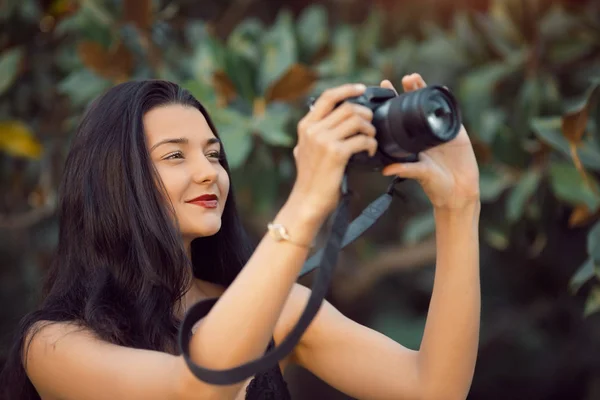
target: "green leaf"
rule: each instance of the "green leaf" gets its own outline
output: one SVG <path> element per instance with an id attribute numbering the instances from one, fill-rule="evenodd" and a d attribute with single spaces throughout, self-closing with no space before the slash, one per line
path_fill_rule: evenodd
<path id="1" fill-rule="evenodd" d="M 375 56 L 375 61 L 374 66 L 383 71 L 389 70 L 392 75 L 401 76 L 409 70 L 418 49 L 418 43 L 413 39 L 409 37 L 400 39 L 395 46 L 386 51 L 378 52 Z"/>
<path id="2" fill-rule="evenodd" d="M 14 82 L 18 74 L 20 65 L 24 55 L 24 51 L 21 47 L 17 47 L 4 52 L 0 56 L 0 95 L 2 95 Z"/>
<path id="3" fill-rule="evenodd" d="M 241 55 L 231 52 L 227 52 L 225 56 L 225 70 L 227 75 L 234 84 L 237 93 L 243 97 L 251 105 L 256 95 L 255 89 L 256 75 L 256 67 L 249 61 Z"/>
<path id="4" fill-rule="evenodd" d="M 526 79 L 520 89 L 517 99 L 515 112 L 519 118 L 518 126 L 526 126 L 528 121 L 532 118 L 538 116 L 540 111 L 541 105 L 543 100 L 541 96 L 543 89 L 543 84 L 537 76 Z M 526 133 L 528 132 L 524 131 L 522 132 Z"/>
<path id="5" fill-rule="evenodd" d="M 433 212 L 429 211 L 413 217 L 412 217 L 404 227 L 403 236 L 403 242 L 409 244 L 413 244 L 430 235 L 435 231 L 435 221 Z"/>
<path id="6" fill-rule="evenodd" d="M 459 41 L 456 37 L 448 35 L 444 30 L 418 43 L 413 59 L 410 65 L 411 72 L 418 71 L 430 84 L 437 83 L 445 84 L 454 80 L 456 75 L 471 65 L 468 55 L 462 47 Z"/>
<path id="7" fill-rule="evenodd" d="M 521 41 L 521 36 L 516 27 L 506 13 L 496 13 L 496 15 L 477 13 L 474 16 L 474 24 L 486 42 L 489 48 L 498 56 L 503 57 L 507 57 L 514 51 L 515 45 Z M 500 2 L 505 0 L 495 0 Z"/>
<path id="8" fill-rule="evenodd" d="M 331 57 L 324 64 L 328 66 L 326 73 L 335 75 L 335 76 L 340 78 L 347 77 L 355 71 L 357 59 L 357 52 L 356 33 L 350 26 L 342 25 L 335 30 L 333 37 L 333 47 Z"/>
<path id="9" fill-rule="evenodd" d="M 596 284 L 591 290 L 587 298 L 584 311 L 584 317 L 587 317 L 599 311 L 600 311 L 600 286 Z"/>
<path id="10" fill-rule="evenodd" d="M 260 47 L 260 41 L 264 32 L 264 28 L 260 20 L 253 18 L 248 18 L 235 27 L 233 31 L 229 36 L 227 40 L 227 45 L 228 49 L 232 50 L 249 61 L 255 66 L 259 66 L 261 54 Z"/>
<path id="11" fill-rule="evenodd" d="M 191 73 L 194 78 L 206 84 L 212 84 L 213 74 L 218 70 L 224 69 L 225 64 L 226 50 L 222 43 L 208 34 L 202 40 L 198 41 L 190 60 L 191 62 Z"/>
<path id="12" fill-rule="evenodd" d="M 588 186 L 579 172 L 573 165 L 563 162 L 553 162 L 549 169 L 551 181 L 551 186 L 556 197 L 572 205 L 577 205 L 583 203 L 587 205 L 589 209 L 593 212 L 597 209 L 600 204 L 600 199 L 597 194 L 599 189 L 598 184 L 592 176 L 588 174 L 590 184 L 593 185 L 593 189 Z"/>
<path id="13" fill-rule="evenodd" d="M 523 175 L 508 197 L 506 205 L 507 207 L 507 217 L 508 221 L 513 223 L 520 219 L 525 208 L 526 203 L 537 189 L 541 178 L 541 174 L 539 171 L 530 169 Z"/>
<path id="14" fill-rule="evenodd" d="M 209 85 L 197 80 L 188 80 L 181 84 L 186 89 L 199 101 L 203 104 L 212 116 L 212 111 L 211 107 L 215 106 L 216 98 L 215 92 L 212 86 Z"/>
<path id="15" fill-rule="evenodd" d="M 298 43 L 304 58 L 309 61 L 316 55 L 319 50 L 325 46 L 328 40 L 329 31 L 326 8 L 322 5 L 312 5 L 305 8 L 299 18 L 296 26 L 299 43 Z"/>
<path id="16" fill-rule="evenodd" d="M 486 241 L 489 245 L 495 249 L 500 250 L 506 250 L 510 244 L 510 240 L 506 232 L 496 227 L 490 226 L 486 226 L 488 227 L 484 227 L 483 235 Z"/>
<path id="17" fill-rule="evenodd" d="M 291 111 L 286 105 L 273 103 L 269 105 L 264 115 L 253 119 L 253 125 L 254 129 L 266 143 L 273 146 L 292 147 L 294 143 L 294 139 L 287 130 L 287 126 L 290 121 Z"/>
<path id="18" fill-rule="evenodd" d="M 575 30 L 581 27 L 581 21 L 574 16 L 566 12 L 565 9 L 557 4 L 553 7 L 543 16 L 539 22 L 539 32 L 545 40 L 550 41 L 565 38 Z M 574 44 L 572 40 L 568 41 Z"/>
<path id="19" fill-rule="evenodd" d="M 474 28 L 470 20 L 468 12 L 460 11 L 454 14 L 453 25 L 453 29 L 461 45 L 471 57 L 478 58 L 483 58 L 486 54 L 486 46 L 480 34 Z"/>
<path id="20" fill-rule="evenodd" d="M 238 168 L 244 164 L 252 149 L 251 121 L 248 117 L 237 112 L 232 109 L 218 108 L 212 112 L 212 118 L 224 147 L 229 165 L 233 169 Z"/>
<path id="21" fill-rule="evenodd" d="M 112 85 L 110 81 L 98 76 L 86 68 L 83 68 L 72 72 L 63 80 L 58 85 L 58 90 L 60 93 L 68 96 L 73 106 L 77 107 L 84 106 L 90 101 Z"/>
<path id="22" fill-rule="evenodd" d="M 587 240 L 587 250 L 588 254 L 595 263 L 600 263 L 600 221 L 594 225 L 588 233 Z"/>
<path id="23" fill-rule="evenodd" d="M 504 190 L 510 186 L 511 180 L 507 174 L 503 174 L 488 166 L 482 166 L 480 169 L 480 195 L 482 202 L 495 202 Z"/>
<path id="24" fill-rule="evenodd" d="M 592 79 L 590 84 L 585 91 L 583 95 L 569 101 L 565 102 L 564 113 L 568 114 L 580 112 L 585 108 L 588 107 L 593 100 L 593 96 L 599 91 L 600 85 L 600 78 Z"/>
<path id="25" fill-rule="evenodd" d="M 297 44 L 294 32 L 294 26 L 290 12 L 286 10 L 282 10 L 278 15 L 276 22 L 267 33 L 263 36 L 262 47 L 262 63 L 259 70 L 258 81 L 258 93 L 264 94 L 271 83 L 278 80 L 291 66 L 297 62 L 298 58 Z"/>
<path id="26" fill-rule="evenodd" d="M 595 276 L 595 269 L 596 267 L 593 259 L 590 256 L 579 268 L 571 278 L 569 284 L 569 290 L 574 294 L 580 289 L 582 285 Z"/>
<path id="27" fill-rule="evenodd" d="M 472 126 L 472 130 L 476 132 L 481 130 L 483 124 L 482 117 L 485 111 L 494 108 L 495 94 L 496 88 L 501 82 L 519 71 L 525 59 L 525 53 L 517 53 L 504 62 L 494 62 L 472 70 L 469 73 L 459 84 L 458 95 L 461 105 L 461 109 L 467 122 Z"/>
<path id="28" fill-rule="evenodd" d="M 555 149 L 567 157 L 571 158 L 568 141 L 563 135 L 561 131 L 561 117 L 545 117 L 543 118 L 536 118 L 530 121 L 531 127 L 538 138 Z M 600 148 L 595 137 L 591 135 L 586 135 L 582 141 L 581 145 L 578 147 L 577 152 L 582 163 L 586 167 L 600 172 Z"/>
<path id="29" fill-rule="evenodd" d="M 381 32 L 383 24 L 383 15 L 380 8 L 372 8 L 367 18 L 360 29 L 360 34 L 358 38 L 358 51 L 360 55 L 366 58 L 369 58 L 380 52 L 379 47 L 381 39 Z"/>
<path id="30" fill-rule="evenodd" d="M 591 53 L 593 53 L 597 47 L 597 45 L 594 38 L 581 37 L 576 41 L 570 40 L 566 40 L 562 43 L 558 43 L 551 47 L 547 52 L 547 57 L 548 61 L 551 65 L 562 64 L 567 64 L 579 61 Z"/>
<path id="31" fill-rule="evenodd" d="M 487 109 L 482 112 L 479 122 L 480 124 L 480 130 L 477 131 L 477 135 L 480 140 L 486 144 L 491 145 L 498 133 L 505 124 L 506 120 L 506 111 L 498 108 L 491 109 Z"/>

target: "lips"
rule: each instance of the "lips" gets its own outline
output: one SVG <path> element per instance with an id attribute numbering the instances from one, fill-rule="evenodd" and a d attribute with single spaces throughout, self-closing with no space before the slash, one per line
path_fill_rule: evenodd
<path id="1" fill-rule="evenodd" d="M 213 194 L 207 194 L 198 197 L 194 199 L 190 200 L 190 202 L 203 201 L 209 201 L 218 200 L 217 196 Z"/>
<path id="2" fill-rule="evenodd" d="M 212 194 L 206 194 L 193 199 L 189 201 L 188 202 L 188 203 L 200 206 L 206 208 L 216 208 L 218 204 L 218 198 L 216 195 Z"/>

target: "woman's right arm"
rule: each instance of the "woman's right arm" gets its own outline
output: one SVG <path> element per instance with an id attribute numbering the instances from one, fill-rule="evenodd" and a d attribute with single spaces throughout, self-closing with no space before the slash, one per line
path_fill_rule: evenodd
<path id="1" fill-rule="evenodd" d="M 199 324 L 190 344 L 191 360 L 204 367 L 219 370 L 232 368 L 256 359 L 263 355 L 288 297 L 308 254 L 308 248 L 285 241 L 276 241 L 266 234 L 240 273 Z M 371 123 L 373 114 L 368 108 L 349 103 L 336 107 L 344 99 L 362 94 L 365 89 L 364 85 L 344 85 L 327 91 L 319 97 L 312 109 L 298 125 L 298 143 L 294 152 L 297 168 L 297 176 L 291 196 L 272 222 L 285 226 L 292 240 L 309 245 L 313 240 L 321 225 L 338 203 L 341 183 L 347 162 L 352 155 L 361 151 L 368 151 L 372 156 L 376 150 L 375 129 Z M 232 389 L 232 394 L 236 392 L 237 386 Z"/>

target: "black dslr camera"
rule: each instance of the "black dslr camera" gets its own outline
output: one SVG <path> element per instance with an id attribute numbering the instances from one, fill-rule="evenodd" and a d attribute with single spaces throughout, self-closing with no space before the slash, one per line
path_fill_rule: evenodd
<path id="1" fill-rule="evenodd" d="M 398 95 L 391 89 L 376 87 L 368 87 L 361 96 L 346 99 L 345 101 L 354 103 L 368 107 L 373 111 L 373 124 L 376 129 L 376 139 L 378 143 L 378 149 L 374 156 L 370 157 L 366 151 L 353 155 L 349 161 L 349 167 L 357 167 L 361 169 L 379 170 L 390 164 L 400 162 L 413 162 L 418 160 L 418 153 L 427 149 L 452 140 L 456 137 L 462 124 L 460 111 L 455 98 L 449 90 L 441 86 L 430 86 L 419 90 L 408 92 Z M 311 106 L 317 99 L 311 99 Z"/>

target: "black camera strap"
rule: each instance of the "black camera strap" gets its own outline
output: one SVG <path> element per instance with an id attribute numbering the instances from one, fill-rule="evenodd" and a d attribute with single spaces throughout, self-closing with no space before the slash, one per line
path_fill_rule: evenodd
<path id="1" fill-rule="evenodd" d="M 333 222 L 325 246 L 308 259 L 298 276 L 302 276 L 319 267 L 311 288 L 311 293 L 306 307 L 297 323 L 280 345 L 270 350 L 262 357 L 234 368 L 223 370 L 215 370 L 202 367 L 198 365 L 191 360 L 189 347 L 193 325 L 207 314 L 219 298 L 208 299 L 197 303 L 188 310 L 179 329 L 179 342 L 180 350 L 191 372 L 199 379 L 210 384 L 225 385 L 233 384 L 243 381 L 256 374 L 267 371 L 292 352 L 317 313 L 329 289 L 340 250 L 352 242 L 371 226 L 388 208 L 391 203 L 395 184 L 402 179 L 395 178 L 388 188 L 387 192 L 371 203 L 353 222 L 349 225 L 349 204 L 351 196 L 344 177 L 341 200 L 333 215 Z"/>

